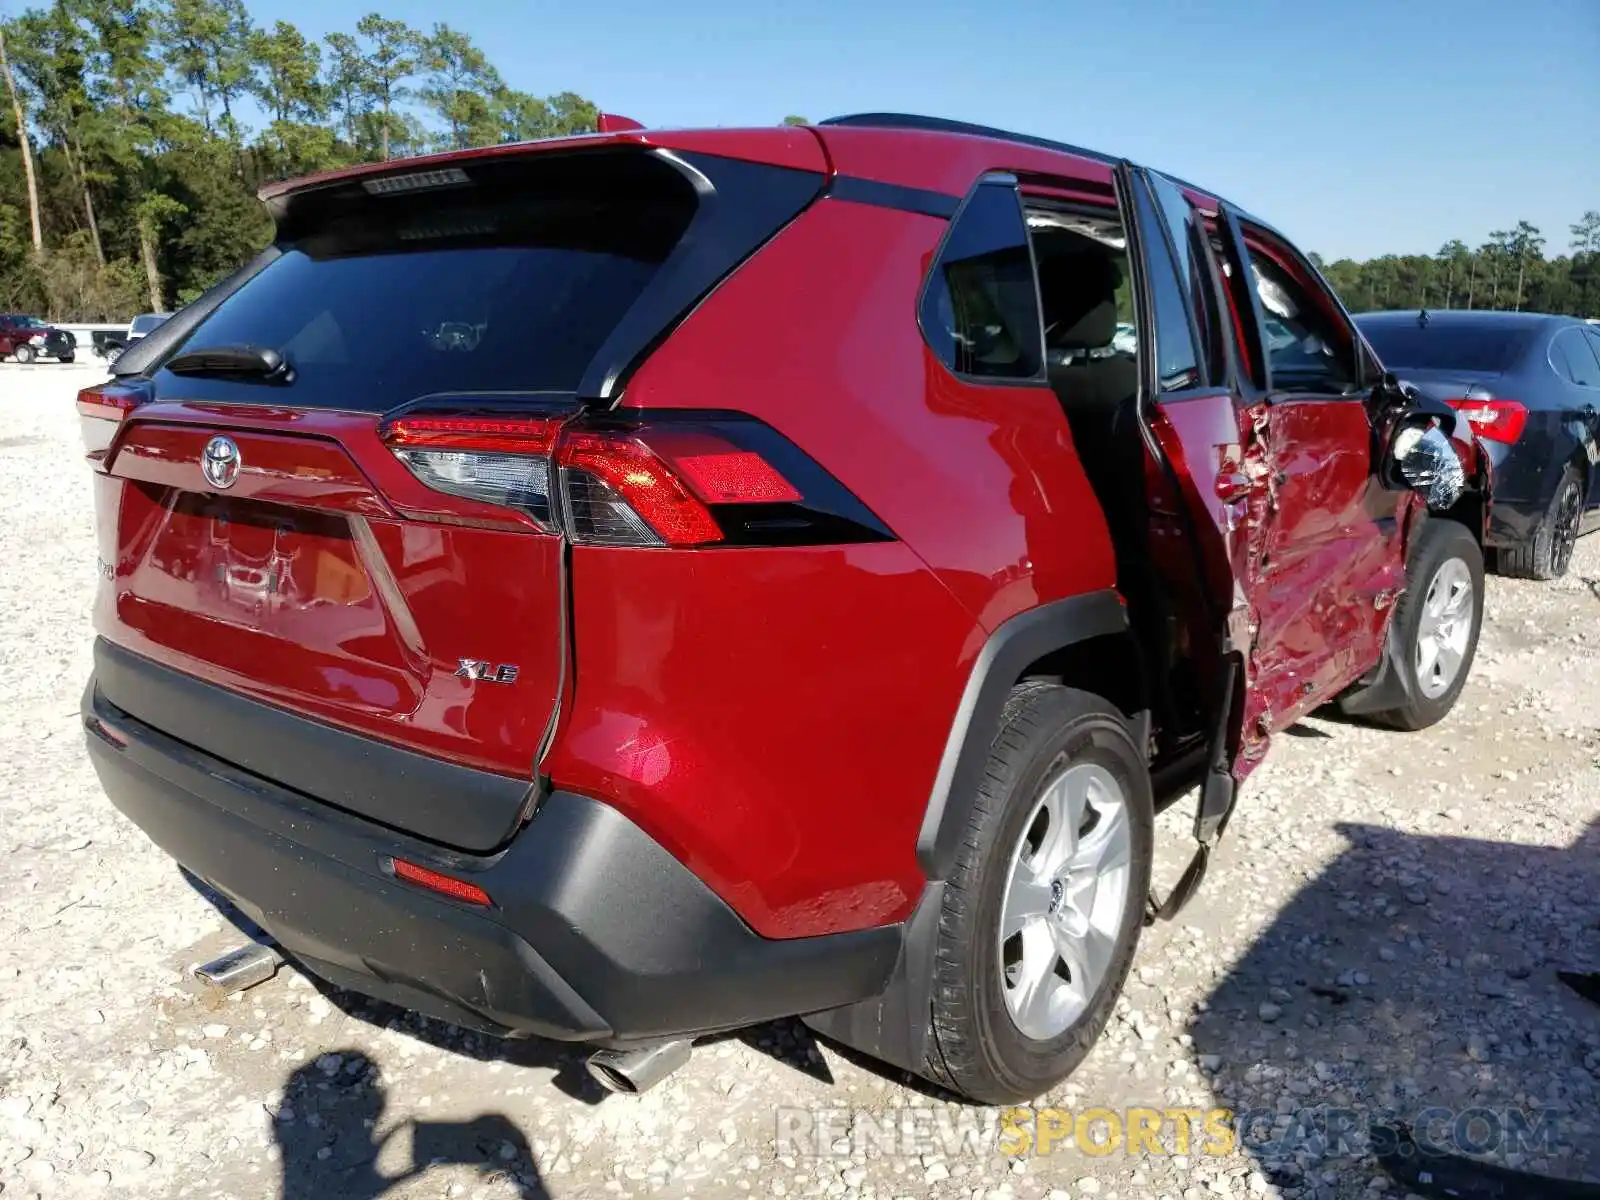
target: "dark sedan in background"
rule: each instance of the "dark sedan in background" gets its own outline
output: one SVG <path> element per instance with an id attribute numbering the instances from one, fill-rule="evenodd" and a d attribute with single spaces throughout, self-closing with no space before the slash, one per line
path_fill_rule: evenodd
<path id="1" fill-rule="evenodd" d="M 1501 574 L 1546 580 L 1566 573 L 1577 537 L 1600 526 L 1600 328 L 1577 318 L 1539 314 L 1478 311 L 1414 311 L 1361 314 L 1355 321 L 1387 369 L 1429 396 L 1448 402 L 1465 416 L 1494 465 L 1489 541 Z"/>

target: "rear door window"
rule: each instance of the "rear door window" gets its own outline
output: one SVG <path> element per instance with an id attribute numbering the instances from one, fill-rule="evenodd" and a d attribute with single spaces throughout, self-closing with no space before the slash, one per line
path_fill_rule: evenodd
<path id="1" fill-rule="evenodd" d="M 1180 283 L 1179 272 L 1168 237 L 1167 222 L 1136 181 L 1134 186 L 1136 211 L 1145 243 L 1145 256 L 1154 315 L 1158 391 L 1165 392 L 1192 388 L 1204 383 L 1191 313 L 1186 295 L 1190 292 L 1186 283 Z"/>
<path id="2" fill-rule="evenodd" d="M 960 375 L 993 380 L 1041 380 L 1044 362 L 1043 331 L 1028 232 L 1017 187 L 1012 180 L 986 180 L 975 189 L 954 221 L 925 287 L 919 318 L 929 346 L 949 369 Z"/>
<path id="3" fill-rule="evenodd" d="M 1578 328 L 1570 328 L 1559 333 L 1551 343 L 1551 358 L 1558 371 L 1569 381 L 1588 388 L 1600 388 L 1600 365 L 1595 352 L 1595 343 Z"/>
<path id="4" fill-rule="evenodd" d="M 176 350 L 249 343 L 281 351 L 295 371 L 284 400 L 295 405 L 381 411 L 420 396 L 442 392 L 572 392 L 588 364 L 673 251 L 695 211 L 694 191 L 678 170 L 648 154 L 617 152 L 474 165 L 470 180 L 407 190 L 308 197 L 287 219 L 282 255 L 221 305 Z M 163 397 L 261 400 L 265 384 L 159 373 Z"/>

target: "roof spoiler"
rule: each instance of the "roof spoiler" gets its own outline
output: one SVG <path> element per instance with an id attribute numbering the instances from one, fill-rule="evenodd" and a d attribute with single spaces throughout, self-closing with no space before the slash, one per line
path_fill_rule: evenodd
<path id="1" fill-rule="evenodd" d="M 596 115 L 595 132 L 603 134 L 610 133 L 642 130 L 646 127 L 641 123 L 631 118 L 621 115 L 602 112 Z"/>

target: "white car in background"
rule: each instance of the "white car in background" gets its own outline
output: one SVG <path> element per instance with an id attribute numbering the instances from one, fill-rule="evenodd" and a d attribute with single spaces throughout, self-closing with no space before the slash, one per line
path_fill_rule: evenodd
<path id="1" fill-rule="evenodd" d="M 120 339 L 107 339 L 104 356 L 108 366 L 114 364 L 124 351 L 153 331 L 171 317 L 170 313 L 146 313 L 135 316 L 130 322 L 125 336 Z"/>

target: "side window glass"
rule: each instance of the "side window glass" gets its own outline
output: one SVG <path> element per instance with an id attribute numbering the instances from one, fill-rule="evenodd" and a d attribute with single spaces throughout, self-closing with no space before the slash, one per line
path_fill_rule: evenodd
<path id="1" fill-rule="evenodd" d="M 1208 253 L 1208 240 L 1197 223 L 1197 216 L 1192 205 L 1175 183 L 1158 173 L 1149 172 L 1148 177 L 1153 195 L 1168 229 L 1183 287 L 1197 321 L 1202 355 L 1211 359 L 1209 378 L 1214 383 L 1220 379 L 1222 349 L 1216 301 L 1205 257 Z"/>
<path id="2" fill-rule="evenodd" d="M 1322 393 L 1345 393 L 1357 383 L 1354 361 L 1354 342 L 1349 330 L 1339 328 L 1318 300 L 1304 285 L 1270 258 L 1252 249 L 1249 258 L 1262 313 L 1263 337 L 1274 390 Z"/>
<path id="3" fill-rule="evenodd" d="M 1139 221 L 1151 289 L 1151 303 L 1154 315 L 1158 390 L 1163 392 L 1199 386 L 1203 380 L 1186 298 L 1166 235 L 1166 223 L 1156 211 L 1142 188 L 1135 186 L 1135 206 Z"/>
<path id="4" fill-rule="evenodd" d="M 923 332 L 931 348 L 954 373 L 981 378 L 1036 379 L 1043 369 L 1042 328 L 1028 234 L 1016 186 L 998 181 L 981 184 L 958 215 L 925 288 L 920 315 Z"/>
<path id="5" fill-rule="evenodd" d="M 1564 375 L 1573 382 L 1585 387 L 1600 388 L 1600 364 L 1593 349 L 1595 342 L 1578 329 L 1569 329 L 1557 335 L 1552 345 L 1555 352 L 1554 357 L 1558 366 L 1565 365 Z"/>

